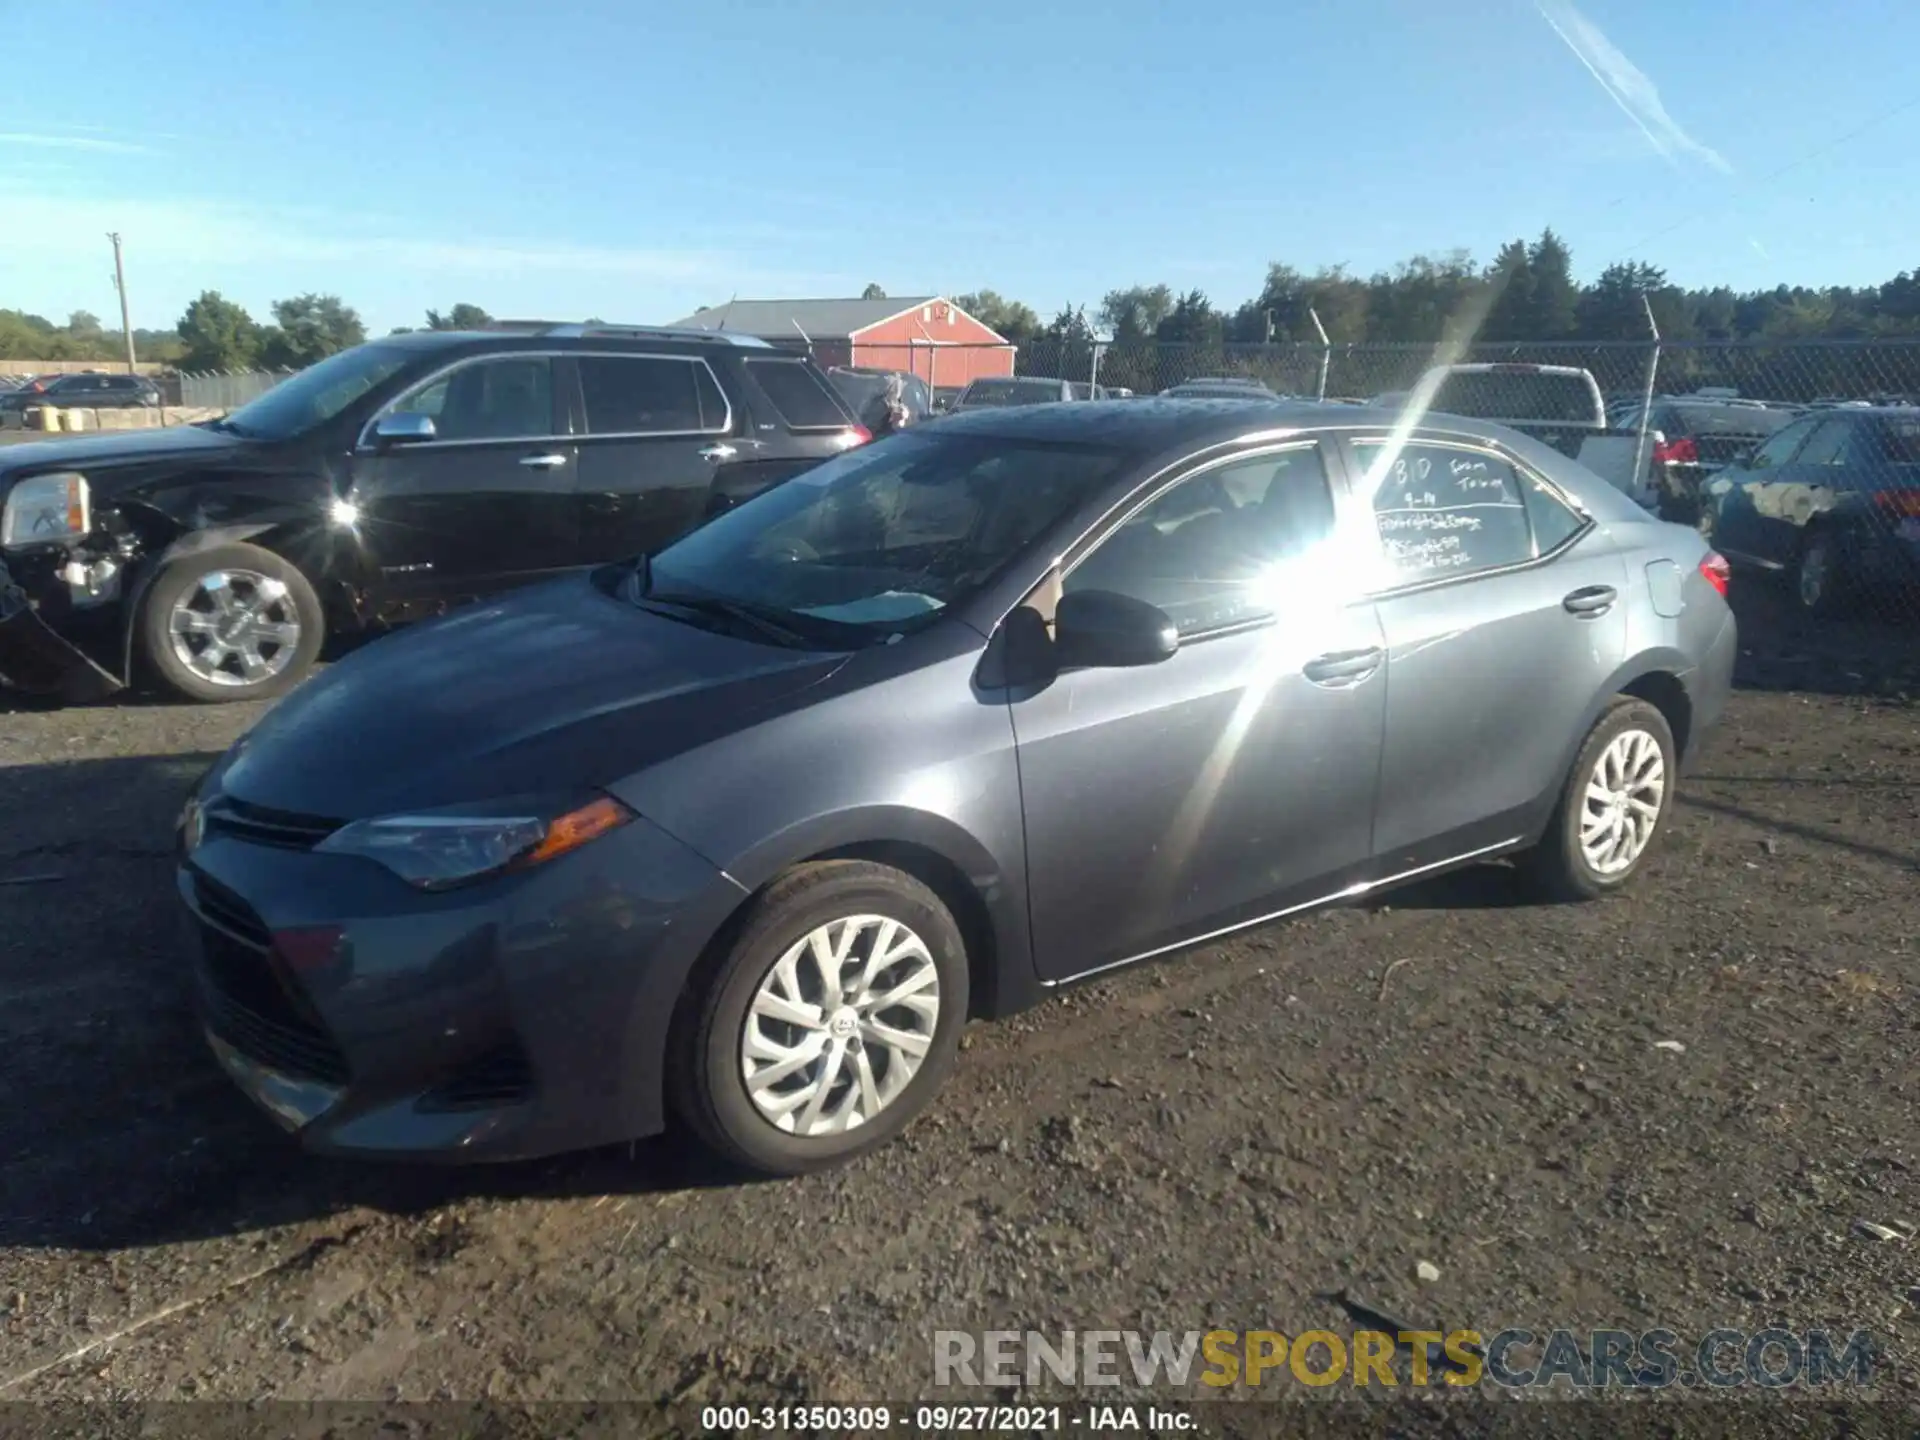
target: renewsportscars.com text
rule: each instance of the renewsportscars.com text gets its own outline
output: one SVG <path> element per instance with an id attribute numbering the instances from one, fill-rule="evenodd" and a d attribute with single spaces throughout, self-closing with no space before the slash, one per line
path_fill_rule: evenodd
<path id="1" fill-rule="evenodd" d="M 1877 1353 L 1869 1332 L 1716 1329 L 1690 1343 L 1665 1328 L 1643 1331 L 1506 1328 L 1488 1335 L 1475 1330 L 1433 1331 L 1251 1331 L 936 1331 L 933 1345 L 935 1386 L 1107 1386 L 1232 1388 L 1284 1384 L 1313 1387 L 1492 1386 L 1523 1390 L 1561 1385 L 1578 1390 L 1694 1388 L 1706 1389 L 1867 1386 Z"/>

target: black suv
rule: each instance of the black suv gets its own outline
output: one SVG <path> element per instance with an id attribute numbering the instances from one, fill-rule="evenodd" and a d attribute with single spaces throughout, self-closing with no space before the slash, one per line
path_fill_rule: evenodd
<path id="1" fill-rule="evenodd" d="M 812 361 L 747 337 L 676 329 L 542 324 L 395 336 L 342 352 L 292 377 L 226 418 L 203 424 L 0 449 L 0 679 L 19 688 L 83 699 L 127 685 L 142 668 L 178 696 L 207 701 L 263 698 L 287 689 L 313 664 L 326 634 L 404 621 L 527 581 L 653 551 L 714 513 L 870 438 Z"/>

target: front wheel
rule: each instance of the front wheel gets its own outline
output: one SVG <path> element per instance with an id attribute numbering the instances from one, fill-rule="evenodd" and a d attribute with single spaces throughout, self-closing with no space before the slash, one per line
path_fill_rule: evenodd
<path id="1" fill-rule="evenodd" d="M 256 700 L 276 697 L 295 685 L 315 663 L 324 638 L 325 618 L 318 598 L 304 575 L 282 557 L 255 546 L 236 542 L 177 557 L 166 564 L 147 591 L 138 620 L 139 654 L 156 679 L 178 697 L 201 702 Z"/>
<path id="2" fill-rule="evenodd" d="M 675 1109 L 709 1147 L 738 1164 L 771 1175 L 796 1175 L 836 1166 L 892 1140 L 927 1106 L 950 1073 L 968 1011 L 968 966 L 964 944 L 950 912 L 925 885 L 898 870 L 858 860 L 803 865 L 776 882 L 753 905 L 727 952 L 692 995 L 675 1030 L 671 1096 Z"/>
<path id="3" fill-rule="evenodd" d="M 1660 711 L 1647 702 L 1622 696 L 1608 709 L 1582 744 L 1541 844 L 1522 858 L 1521 869 L 1537 890 L 1549 898 L 1580 901 L 1600 898 L 1624 889 L 1639 872 L 1668 811 L 1678 770 L 1672 731 Z"/>
<path id="4" fill-rule="evenodd" d="M 1802 611 L 1815 617 L 1826 618 L 1838 613 L 1844 606 L 1846 599 L 1846 579 L 1839 549 L 1830 533 L 1823 529 L 1818 529 L 1806 535 L 1801 546 L 1794 575 L 1796 599 Z"/>

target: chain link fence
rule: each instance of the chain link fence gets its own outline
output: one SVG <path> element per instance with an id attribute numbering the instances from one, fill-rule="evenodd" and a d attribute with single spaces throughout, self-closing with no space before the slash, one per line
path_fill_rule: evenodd
<path id="1" fill-rule="evenodd" d="M 179 397 L 176 403 L 188 407 L 236 408 L 265 393 L 295 371 L 289 369 L 218 372 L 181 372 L 178 376 Z"/>

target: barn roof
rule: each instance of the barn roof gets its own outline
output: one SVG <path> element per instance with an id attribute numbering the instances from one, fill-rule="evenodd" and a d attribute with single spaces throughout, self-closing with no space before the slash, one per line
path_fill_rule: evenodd
<path id="1" fill-rule="evenodd" d="M 927 295 L 868 300 L 855 298 L 835 299 L 735 300 L 725 305 L 709 307 L 673 323 L 677 326 L 713 330 L 723 329 L 766 338 L 793 338 L 802 331 L 811 339 L 844 339 L 895 317 L 911 312 L 945 297 Z"/>

